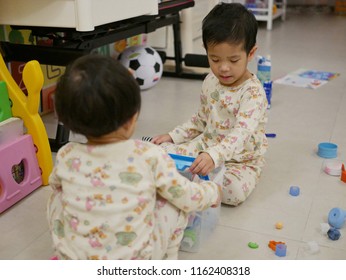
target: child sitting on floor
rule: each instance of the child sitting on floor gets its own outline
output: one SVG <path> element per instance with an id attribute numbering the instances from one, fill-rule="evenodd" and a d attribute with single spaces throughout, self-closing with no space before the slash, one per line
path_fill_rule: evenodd
<path id="1" fill-rule="evenodd" d="M 265 93 L 260 82 L 254 74 L 250 73 L 247 67 L 249 62 L 253 59 L 256 51 L 257 21 L 253 14 L 242 5 L 237 3 L 220 3 L 214 7 L 204 19 L 202 27 L 202 38 L 207 54 L 211 72 L 203 82 L 199 108 L 189 121 L 176 127 L 169 133 L 153 137 L 152 143 L 161 144 L 168 152 L 195 157 L 196 159 L 190 168 L 191 173 L 205 175 L 222 166 L 223 174 L 218 174 L 223 193 L 222 198 L 222 203 L 235 206 L 245 201 L 257 184 L 264 164 L 264 156 L 268 145 L 265 132 L 267 101 Z"/>

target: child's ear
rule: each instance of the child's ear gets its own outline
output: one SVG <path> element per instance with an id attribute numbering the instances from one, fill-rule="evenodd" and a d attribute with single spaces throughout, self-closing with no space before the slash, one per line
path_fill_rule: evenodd
<path id="1" fill-rule="evenodd" d="M 248 61 L 251 61 L 253 59 L 258 48 L 258 47 L 256 44 L 250 51 L 248 57 Z"/>
<path id="2" fill-rule="evenodd" d="M 138 117 L 139 113 L 135 113 L 124 125 L 125 128 L 128 129 L 134 125 L 136 124 Z"/>

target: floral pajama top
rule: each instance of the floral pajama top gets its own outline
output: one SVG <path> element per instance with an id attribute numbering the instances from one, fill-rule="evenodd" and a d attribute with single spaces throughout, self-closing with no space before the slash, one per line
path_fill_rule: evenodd
<path id="1" fill-rule="evenodd" d="M 200 97 L 200 105 L 198 110 L 189 121 L 177 127 L 169 133 L 175 144 L 179 144 L 190 141 L 200 135 L 201 136 L 200 149 L 207 153 L 212 157 L 216 168 L 227 162 L 250 162 L 263 156 L 266 150 L 268 145 L 265 133 L 265 125 L 267 121 L 267 101 L 265 92 L 260 82 L 255 75 L 240 85 L 235 87 L 223 86 L 214 74 L 210 73 L 204 80 Z"/>

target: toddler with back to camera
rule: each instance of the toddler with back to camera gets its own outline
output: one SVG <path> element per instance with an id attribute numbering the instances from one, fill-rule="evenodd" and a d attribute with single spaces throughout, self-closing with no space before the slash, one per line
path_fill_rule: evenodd
<path id="1" fill-rule="evenodd" d="M 112 58 L 98 55 L 87 55 L 78 59 L 71 64 L 58 82 L 55 98 L 56 111 L 59 119 L 67 128 L 76 133 L 84 135 L 87 139 L 87 143 L 71 142 L 60 148 L 56 157 L 56 163 L 49 180 L 53 193 L 48 202 L 47 217 L 57 259 L 177 259 L 179 248 L 187 222 L 188 213 L 192 211 L 200 211 L 212 206 L 216 207 L 220 202 L 220 195 L 218 185 L 210 181 L 192 182 L 179 174 L 171 157 L 160 147 L 148 142 L 132 139 L 141 105 L 140 89 L 137 83 L 125 67 Z"/>

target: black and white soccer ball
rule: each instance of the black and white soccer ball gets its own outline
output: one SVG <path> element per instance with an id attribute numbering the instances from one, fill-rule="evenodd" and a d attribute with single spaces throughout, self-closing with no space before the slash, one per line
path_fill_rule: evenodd
<path id="1" fill-rule="evenodd" d="M 139 45 L 140 46 L 132 46 L 125 49 L 118 57 L 119 61 L 129 70 L 137 81 L 139 85 L 142 90 L 148 89 L 156 85 L 162 76 L 163 69 L 163 65 L 162 60 L 160 56 L 156 50 L 151 47 Z"/>

